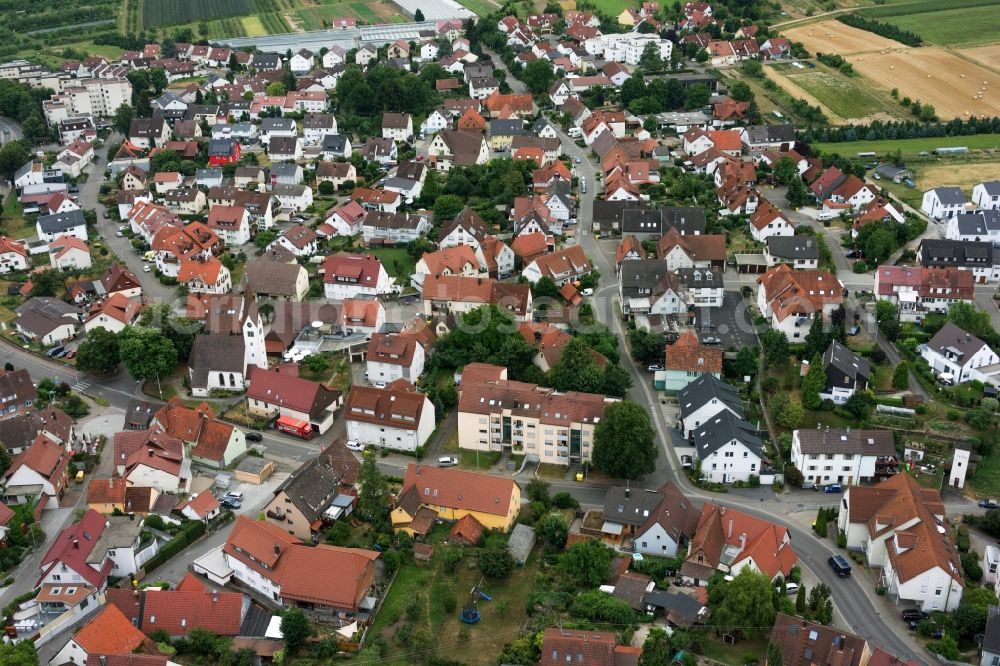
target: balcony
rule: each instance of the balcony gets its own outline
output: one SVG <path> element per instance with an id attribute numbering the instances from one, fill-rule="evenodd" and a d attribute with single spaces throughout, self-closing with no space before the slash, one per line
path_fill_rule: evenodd
<path id="1" fill-rule="evenodd" d="M 283 510 L 277 509 L 279 510 L 271 510 L 266 512 L 266 517 L 270 519 L 281 521 L 285 520 L 287 514 Z"/>

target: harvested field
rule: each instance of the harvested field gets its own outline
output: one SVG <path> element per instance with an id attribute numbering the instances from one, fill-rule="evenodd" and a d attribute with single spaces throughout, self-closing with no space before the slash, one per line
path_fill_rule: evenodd
<path id="1" fill-rule="evenodd" d="M 1000 43 L 983 46 L 963 49 L 958 50 L 961 55 L 981 63 L 986 66 L 995 70 L 1000 70 Z"/>
<path id="2" fill-rule="evenodd" d="M 783 31 L 784 36 L 792 40 L 801 42 L 808 51 L 814 54 L 818 52 L 842 55 L 883 50 L 889 48 L 907 48 L 903 44 L 877 35 L 873 33 L 848 26 L 835 20 L 830 20 L 793 28 Z"/>
<path id="3" fill-rule="evenodd" d="M 900 47 L 887 53 L 879 52 L 851 55 L 846 58 L 858 72 L 885 89 L 898 88 L 901 95 L 933 105 L 939 117 L 945 119 L 970 116 L 994 116 L 1000 114 L 1000 75 L 981 66 L 965 61 L 954 54 L 937 47 L 908 48 Z"/>
<path id="4" fill-rule="evenodd" d="M 896 119 L 898 115 L 889 103 L 889 96 L 880 91 L 872 91 L 865 80 L 860 77 L 849 77 L 820 67 L 804 70 L 797 70 L 790 67 L 779 66 L 767 68 L 768 75 L 794 97 L 804 99 L 811 104 L 820 106 L 824 113 L 836 124 L 849 121 L 854 123 Z"/>
<path id="5" fill-rule="evenodd" d="M 971 193 L 972 187 L 976 184 L 984 180 L 984 174 L 995 173 L 1000 166 L 1000 162 L 993 160 L 980 160 L 962 164 L 946 163 L 921 166 L 916 169 L 915 180 L 918 190 L 925 190 L 943 186 L 957 186 L 967 193 Z"/>

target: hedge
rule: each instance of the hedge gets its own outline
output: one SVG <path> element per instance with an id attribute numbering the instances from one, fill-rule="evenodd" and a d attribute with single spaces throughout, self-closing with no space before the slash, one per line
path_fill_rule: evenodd
<path id="1" fill-rule="evenodd" d="M 169 541 L 149 560 L 145 563 L 144 568 L 147 575 L 154 570 L 168 561 L 173 557 L 181 552 L 188 546 L 196 541 L 205 534 L 206 526 L 202 521 L 192 521 L 183 525 L 175 536 Z"/>

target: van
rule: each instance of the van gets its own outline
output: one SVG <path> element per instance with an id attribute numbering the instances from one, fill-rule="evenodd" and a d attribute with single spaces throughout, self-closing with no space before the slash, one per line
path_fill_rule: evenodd
<path id="1" fill-rule="evenodd" d="M 570 127 L 567 131 L 567 135 L 572 138 L 582 138 L 583 134 L 581 128 L 577 127 Z"/>
<path id="2" fill-rule="evenodd" d="M 834 555 L 828 558 L 828 563 L 837 576 L 842 578 L 851 576 L 851 566 L 843 556 L 839 555 Z"/>
<path id="3" fill-rule="evenodd" d="M 821 211 L 817 216 L 818 221 L 825 221 L 832 220 L 838 217 L 838 214 L 832 211 Z"/>
<path id="4" fill-rule="evenodd" d="M 455 466 L 459 463 L 457 457 L 453 456 L 443 456 L 438 458 L 438 467 L 450 467 Z"/>

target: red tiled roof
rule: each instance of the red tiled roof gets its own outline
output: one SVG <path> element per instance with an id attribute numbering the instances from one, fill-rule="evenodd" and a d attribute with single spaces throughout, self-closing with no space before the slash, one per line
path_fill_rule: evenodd
<path id="1" fill-rule="evenodd" d="M 458 510 L 473 511 L 491 515 L 507 516 L 511 506 L 512 497 L 517 491 L 516 485 L 512 479 L 452 468 L 442 468 L 412 463 L 408 465 L 402 486 L 401 495 L 412 487 L 416 489 L 422 503 L 426 503 Z"/>
<path id="2" fill-rule="evenodd" d="M 793 270 L 786 264 L 781 264 L 770 269 L 756 281 L 763 287 L 765 299 L 780 322 L 793 313 L 810 315 L 815 312 L 821 312 L 825 305 L 833 304 L 838 305 L 843 302 L 843 287 L 836 277 L 829 272 L 816 270 L 804 271 Z"/>
<path id="3" fill-rule="evenodd" d="M 377 551 L 320 544 L 314 547 L 298 546 L 290 548 L 280 581 L 282 598 L 355 610 L 374 581 L 374 561 L 380 556 Z"/>
<path id="4" fill-rule="evenodd" d="M 129 654 L 145 642 L 146 638 L 144 634 L 136 628 L 117 606 L 108 605 L 86 624 L 73 636 L 73 640 L 88 654 L 107 654 L 122 655 Z"/>
<path id="5" fill-rule="evenodd" d="M 166 590 L 157 590 L 150 588 L 143 592 L 141 629 L 146 632 L 162 629 L 172 636 L 185 636 L 192 628 L 197 627 L 210 631 L 220 636 L 235 636 L 239 634 L 242 617 L 243 594 L 236 592 L 224 592 L 186 589 Z"/>
<path id="6" fill-rule="evenodd" d="M 348 395 L 344 411 L 346 419 L 415 431 L 419 426 L 427 398 L 404 380 L 396 380 L 383 389 L 354 385 Z"/>
<path id="7" fill-rule="evenodd" d="M 206 490 L 196 495 L 178 506 L 178 510 L 182 510 L 189 507 L 199 518 L 204 519 L 213 511 L 220 507 L 219 501 L 211 492 Z"/>
<path id="8" fill-rule="evenodd" d="M 709 347 L 701 345 L 696 334 L 688 328 L 678 338 L 674 344 L 666 346 L 665 355 L 665 369 L 692 372 L 702 372 L 721 373 L 723 364 L 723 350 L 719 347 Z"/>
<path id="9" fill-rule="evenodd" d="M 324 261 L 324 282 L 331 283 L 343 280 L 363 286 L 369 286 L 374 288 L 378 281 L 382 265 L 378 258 L 372 255 L 362 255 L 342 252 L 335 255 L 327 256 Z"/>

